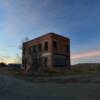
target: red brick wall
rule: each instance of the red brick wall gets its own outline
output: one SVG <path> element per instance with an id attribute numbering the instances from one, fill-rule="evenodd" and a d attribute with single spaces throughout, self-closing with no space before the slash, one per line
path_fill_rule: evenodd
<path id="1" fill-rule="evenodd" d="M 55 53 L 65 54 L 65 56 L 67 52 L 66 51 L 66 45 L 70 45 L 69 42 L 69 40 L 62 37 L 54 36 L 52 36 L 52 41 L 57 41 L 59 44 L 59 48 L 57 50 L 52 47 L 52 52 Z"/>
<path id="2" fill-rule="evenodd" d="M 40 44 L 41 43 L 45 43 L 43 42 L 48 41 L 48 52 L 51 52 L 52 48 L 51 47 L 51 42 L 52 44 L 51 39 L 51 35 L 49 34 L 50 35 L 46 35 L 44 36 L 33 40 L 28 43 L 27 42 L 27 47 L 31 47 L 31 46 Z M 42 45 L 42 46 L 42 51 L 44 48 L 43 49 L 44 45 Z"/>
<path id="3" fill-rule="evenodd" d="M 61 54 L 68 56 L 69 64 L 70 66 L 70 52 L 67 53 L 66 50 L 66 48 L 67 50 L 66 45 L 70 45 L 70 40 L 67 38 L 65 38 L 61 36 L 54 34 L 48 34 L 43 36 L 42 36 L 38 38 L 32 40 L 26 43 L 26 47 L 30 47 L 34 45 L 37 45 L 41 43 L 42 44 L 44 44 L 45 41 L 48 41 L 48 51 L 46 51 L 52 53 L 50 54 L 56 53 Z M 50 55 L 50 56 L 48 58 L 48 68 L 51 68 L 55 66 L 53 66 L 52 55 Z M 59 44 L 59 48 L 57 50 L 53 48 L 53 41 L 57 41 Z M 44 50 L 44 45 L 42 45 L 42 52 L 47 52 L 45 51 Z"/>

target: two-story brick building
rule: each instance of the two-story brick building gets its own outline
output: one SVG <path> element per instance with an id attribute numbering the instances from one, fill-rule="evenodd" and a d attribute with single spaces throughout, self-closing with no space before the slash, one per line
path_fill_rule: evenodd
<path id="1" fill-rule="evenodd" d="M 27 42 L 23 43 L 23 52 L 22 63 L 24 68 L 26 72 L 31 71 L 35 72 L 40 70 L 53 69 L 65 69 L 70 68 L 70 39 L 66 37 L 64 37 L 55 33 L 49 33 L 47 34 L 34 39 Z"/>

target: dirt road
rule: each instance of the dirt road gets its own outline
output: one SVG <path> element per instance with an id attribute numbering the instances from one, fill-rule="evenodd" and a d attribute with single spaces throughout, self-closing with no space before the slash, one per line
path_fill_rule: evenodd
<path id="1" fill-rule="evenodd" d="M 100 84 L 98 83 L 72 83 L 64 84 L 48 83 L 31 83 L 27 82 L 17 79 L 14 78 L 9 76 L 1 75 L 0 76 L 0 100 L 100 100 Z"/>

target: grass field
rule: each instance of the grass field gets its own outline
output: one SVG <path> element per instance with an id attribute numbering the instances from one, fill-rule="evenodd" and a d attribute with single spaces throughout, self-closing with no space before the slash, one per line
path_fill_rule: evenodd
<path id="1" fill-rule="evenodd" d="M 11 69 L 7 67 L 0 67 L 0 73 L 3 73 L 1 74 L 12 76 L 17 78 L 20 79 L 27 81 L 34 82 L 55 82 L 62 83 L 75 82 L 73 83 L 78 82 L 76 83 L 81 82 L 81 83 L 84 82 L 95 82 L 100 83 L 100 64 L 76 64 L 78 65 L 73 65 L 70 70 L 66 70 L 60 73 L 58 72 L 53 71 L 49 71 L 44 73 L 43 72 L 36 75 L 23 75 L 20 70 L 12 69 Z"/>

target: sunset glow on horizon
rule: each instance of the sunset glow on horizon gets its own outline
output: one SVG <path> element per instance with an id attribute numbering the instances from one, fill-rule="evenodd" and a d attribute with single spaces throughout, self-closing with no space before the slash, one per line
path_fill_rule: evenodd
<path id="1" fill-rule="evenodd" d="M 89 52 L 85 52 L 73 55 L 72 55 L 71 59 L 77 59 L 90 57 L 100 57 L 100 51 L 91 51 Z"/>

